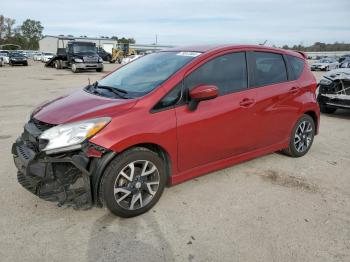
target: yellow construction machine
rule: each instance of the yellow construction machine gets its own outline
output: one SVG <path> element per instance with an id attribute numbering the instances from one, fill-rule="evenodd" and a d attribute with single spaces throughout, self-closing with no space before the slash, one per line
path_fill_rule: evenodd
<path id="1" fill-rule="evenodd" d="M 114 63 L 116 62 L 121 63 L 123 58 L 126 57 L 137 54 L 137 52 L 135 49 L 129 48 L 129 44 L 127 43 L 118 43 L 112 50 L 112 57 L 110 61 L 110 62 Z"/>

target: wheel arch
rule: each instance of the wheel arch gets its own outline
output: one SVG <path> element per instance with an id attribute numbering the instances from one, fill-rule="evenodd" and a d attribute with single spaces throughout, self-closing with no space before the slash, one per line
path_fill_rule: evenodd
<path id="1" fill-rule="evenodd" d="M 315 111 L 310 110 L 303 113 L 306 115 L 309 115 L 313 120 L 315 125 L 315 129 L 317 130 L 316 134 L 318 133 L 319 127 L 319 120 L 318 116 Z"/>
<path id="2" fill-rule="evenodd" d="M 131 146 L 123 151 L 123 152 L 132 148 L 137 147 L 143 147 L 148 149 L 158 154 L 161 159 L 163 160 L 166 167 L 167 176 L 168 180 L 171 176 L 172 174 L 172 162 L 169 153 L 161 146 L 157 144 L 153 143 L 142 143 Z"/>

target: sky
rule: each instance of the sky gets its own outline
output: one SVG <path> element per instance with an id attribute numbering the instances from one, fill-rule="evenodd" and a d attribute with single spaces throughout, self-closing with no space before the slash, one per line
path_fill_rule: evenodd
<path id="1" fill-rule="evenodd" d="M 27 18 L 41 21 L 45 35 L 66 35 L 70 34 L 75 36 L 86 35 L 92 37 L 106 36 L 133 37 L 137 43 L 144 44 L 154 43 L 157 34 L 158 44 L 171 45 L 211 44 L 228 43 L 245 43 L 252 44 L 263 43 L 266 39 L 268 45 L 281 46 L 285 44 L 291 45 L 298 44 L 310 45 L 317 41 L 329 43 L 338 42 L 350 42 L 350 0 L 245 0 L 209 0 L 205 1 L 193 0 L 126 0 L 122 1 L 114 0 L 10 0 L 0 0 L 0 14 L 16 19 L 16 24 L 19 25 Z"/>

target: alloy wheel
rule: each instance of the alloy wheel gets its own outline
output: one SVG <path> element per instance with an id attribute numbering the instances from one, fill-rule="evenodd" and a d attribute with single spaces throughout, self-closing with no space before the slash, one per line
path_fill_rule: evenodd
<path id="1" fill-rule="evenodd" d="M 130 163 L 123 168 L 119 173 L 115 181 L 114 186 L 114 197 L 118 205 L 124 209 L 129 210 L 134 210 L 142 208 L 148 205 L 151 201 L 157 192 L 159 187 L 160 179 L 159 171 L 155 165 L 151 161 L 143 160 L 138 160 Z"/>
<path id="2" fill-rule="evenodd" d="M 309 121 L 305 120 L 301 122 L 300 123 L 297 128 L 295 133 L 294 140 L 295 149 L 299 152 L 301 153 L 305 151 L 310 147 L 313 137 L 313 129 L 312 125 Z"/>

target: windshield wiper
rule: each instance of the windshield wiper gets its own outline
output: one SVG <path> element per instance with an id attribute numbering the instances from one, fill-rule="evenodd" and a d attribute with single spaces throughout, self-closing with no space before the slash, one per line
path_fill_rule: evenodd
<path id="1" fill-rule="evenodd" d="M 128 99 L 131 97 L 127 97 L 121 94 L 127 94 L 129 93 L 125 90 L 120 88 L 110 86 L 100 85 L 99 85 L 97 81 L 95 83 L 91 84 L 88 85 L 88 87 L 92 93 L 100 93 L 95 89 L 105 89 L 115 94 L 124 99 Z"/>
<path id="2" fill-rule="evenodd" d="M 127 97 L 121 94 L 127 94 L 129 93 L 125 90 L 120 88 L 110 86 L 100 85 L 99 85 L 97 81 L 91 86 L 96 90 L 96 88 L 103 89 L 105 89 L 115 94 L 124 99 L 128 99 L 130 97 Z"/>

